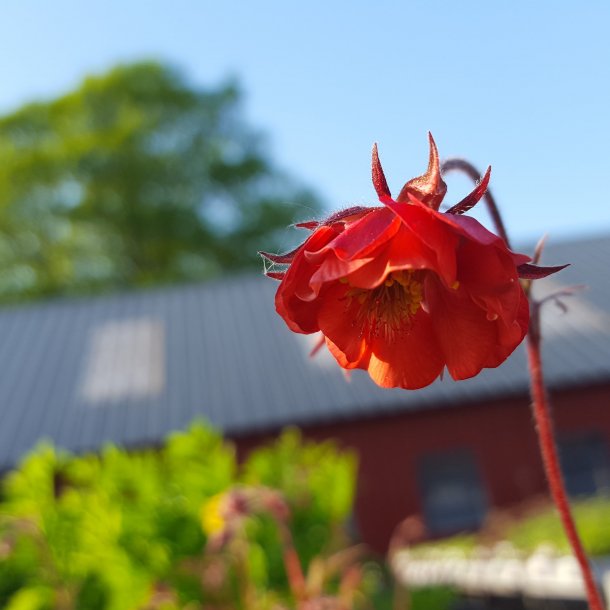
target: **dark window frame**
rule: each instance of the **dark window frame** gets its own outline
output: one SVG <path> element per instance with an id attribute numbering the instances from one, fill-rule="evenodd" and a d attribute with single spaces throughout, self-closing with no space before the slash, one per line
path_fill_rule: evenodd
<path id="1" fill-rule="evenodd" d="M 452 534 L 462 531 L 472 531 L 480 528 L 484 521 L 489 508 L 489 498 L 483 477 L 474 452 L 467 448 L 460 448 L 452 450 L 428 453 L 420 457 L 417 469 L 419 486 L 426 529 L 431 536 L 440 536 Z"/>
<path id="2" fill-rule="evenodd" d="M 598 430 L 580 430 L 582 431 L 563 432 L 558 435 L 558 448 L 562 472 L 568 494 L 572 497 L 587 497 L 610 492 L 610 456 L 607 438 Z"/>

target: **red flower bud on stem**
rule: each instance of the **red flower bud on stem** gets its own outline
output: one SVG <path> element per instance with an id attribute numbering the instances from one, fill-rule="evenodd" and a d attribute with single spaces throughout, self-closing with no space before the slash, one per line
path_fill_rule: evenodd
<path id="1" fill-rule="evenodd" d="M 489 181 L 490 170 L 471 194 L 444 213 L 438 211 L 447 189 L 442 178 L 437 148 L 430 134 L 430 151 L 427 172 L 405 184 L 396 200 L 392 196 L 374 145 L 372 163 L 372 181 L 383 207 L 356 207 L 334 214 L 324 221 L 299 224 L 313 232 L 295 251 L 282 255 L 260 253 L 274 264 L 289 265 L 285 271 L 272 271 L 267 274 L 281 281 L 276 298 L 276 308 L 291 330 L 301 333 L 323 332 L 327 347 L 344 369 L 366 369 L 376 383 L 385 387 L 419 388 L 430 384 L 447 369 L 455 380 L 472 377 L 487 367 L 496 367 L 505 360 L 526 335 L 529 317 L 527 300 L 519 281 L 521 268 L 532 278 L 536 272 L 528 256 L 511 252 L 503 239 L 490 232 L 474 219 L 463 215 L 483 197 Z"/>

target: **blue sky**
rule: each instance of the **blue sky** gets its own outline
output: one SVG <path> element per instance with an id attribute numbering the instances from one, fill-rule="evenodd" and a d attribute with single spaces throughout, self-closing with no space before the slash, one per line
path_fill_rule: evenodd
<path id="1" fill-rule="evenodd" d="M 610 122 L 608 111 L 610 93 L 608 32 L 610 25 L 610 4 L 606 0 L 583 2 L 479 2 L 316 0 L 300 3 L 284 1 L 134 1 L 23 0 L 3 5 L 0 22 L 0 111 L 8 111 L 27 101 L 54 96 L 76 85 L 86 73 L 101 72 L 117 62 L 148 58 L 164 59 L 183 69 L 192 82 L 205 86 L 236 75 L 245 89 L 244 110 L 251 123 L 267 132 L 270 154 L 283 167 L 313 186 L 331 209 L 375 202 L 370 176 L 370 148 L 376 140 L 388 179 L 395 194 L 405 181 L 426 169 L 428 129 L 434 134 L 442 156 L 463 155 L 482 168 L 492 164 L 492 187 L 501 205 L 513 241 L 531 240 L 548 231 L 551 239 L 610 231 L 610 203 L 608 195 Z M 470 187 L 467 180 L 450 177 L 448 201 L 458 201 Z"/>

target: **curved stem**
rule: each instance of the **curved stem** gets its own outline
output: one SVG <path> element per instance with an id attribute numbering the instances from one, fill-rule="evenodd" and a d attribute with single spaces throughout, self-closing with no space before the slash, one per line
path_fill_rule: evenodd
<path id="1" fill-rule="evenodd" d="M 604 603 L 596 584 L 590 564 L 575 525 L 560 467 L 551 412 L 551 408 L 543 376 L 541 352 L 540 309 L 543 303 L 535 301 L 530 294 L 531 280 L 524 286 L 530 305 L 531 314 L 527 340 L 527 350 L 531 385 L 532 407 L 543 465 L 553 501 L 558 511 L 568 541 L 579 564 L 585 587 L 590 610 L 604 610 Z M 475 182 L 481 178 L 480 172 L 468 161 L 457 158 L 451 158 L 444 161 L 441 166 L 441 172 L 461 171 L 468 175 Z M 493 196 L 488 188 L 484 196 L 490 214 L 498 235 L 505 241 L 506 245 L 510 247 L 508 236 L 497 205 Z M 542 243 L 536 248 L 535 263 L 539 259 L 542 248 Z"/>
<path id="2" fill-rule="evenodd" d="M 594 579 L 591 566 L 577 531 L 567 495 L 563 477 L 561 472 L 550 409 L 549 400 L 544 381 L 541 358 L 540 309 L 541 303 L 531 301 L 531 318 L 527 341 L 528 360 L 531 378 L 531 391 L 533 402 L 533 411 L 542 459 L 550 490 L 554 503 L 559 513 L 565 533 L 579 564 L 585 587 L 589 604 L 590 610 L 604 610 L 603 601 Z"/>
<path id="3" fill-rule="evenodd" d="M 475 182 L 479 181 L 482 175 L 470 162 L 460 158 L 450 158 L 443 161 L 441 165 L 441 172 L 444 174 L 451 171 L 460 171 L 466 174 Z M 505 242 L 510 249 L 510 245 L 508 235 L 495 200 L 488 188 L 483 198 L 486 204 L 497 233 Z"/>

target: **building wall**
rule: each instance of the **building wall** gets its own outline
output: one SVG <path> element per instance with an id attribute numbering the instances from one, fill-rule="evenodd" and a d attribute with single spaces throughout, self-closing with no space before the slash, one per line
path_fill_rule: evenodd
<path id="1" fill-rule="evenodd" d="M 421 464 L 424 457 L 433 454 L 450 454 L 465 450 L 473 456 L 490 508 L 507 507 L 547 492 L 527 396 L 487 403 L 434 409 L 357 421 L 345 421 L 302 429 L 308 437 L 316 440 L 335 438 L 343 445 L 357 450 L 360 462 L 358 488 L 355 512 L 356 525 L 363 540 L 376 551 L 385 552 L 392 532 L 398 523 L 409 515 L 422 514 Z M 610 447 L 610 385 L 567 391 L 558 392 L 552 397 L 558 434 L 565 437 L 596 432 Z M 265 439 L 261 436 L 238 439 L 238 446 L 245 451 Z"/>

